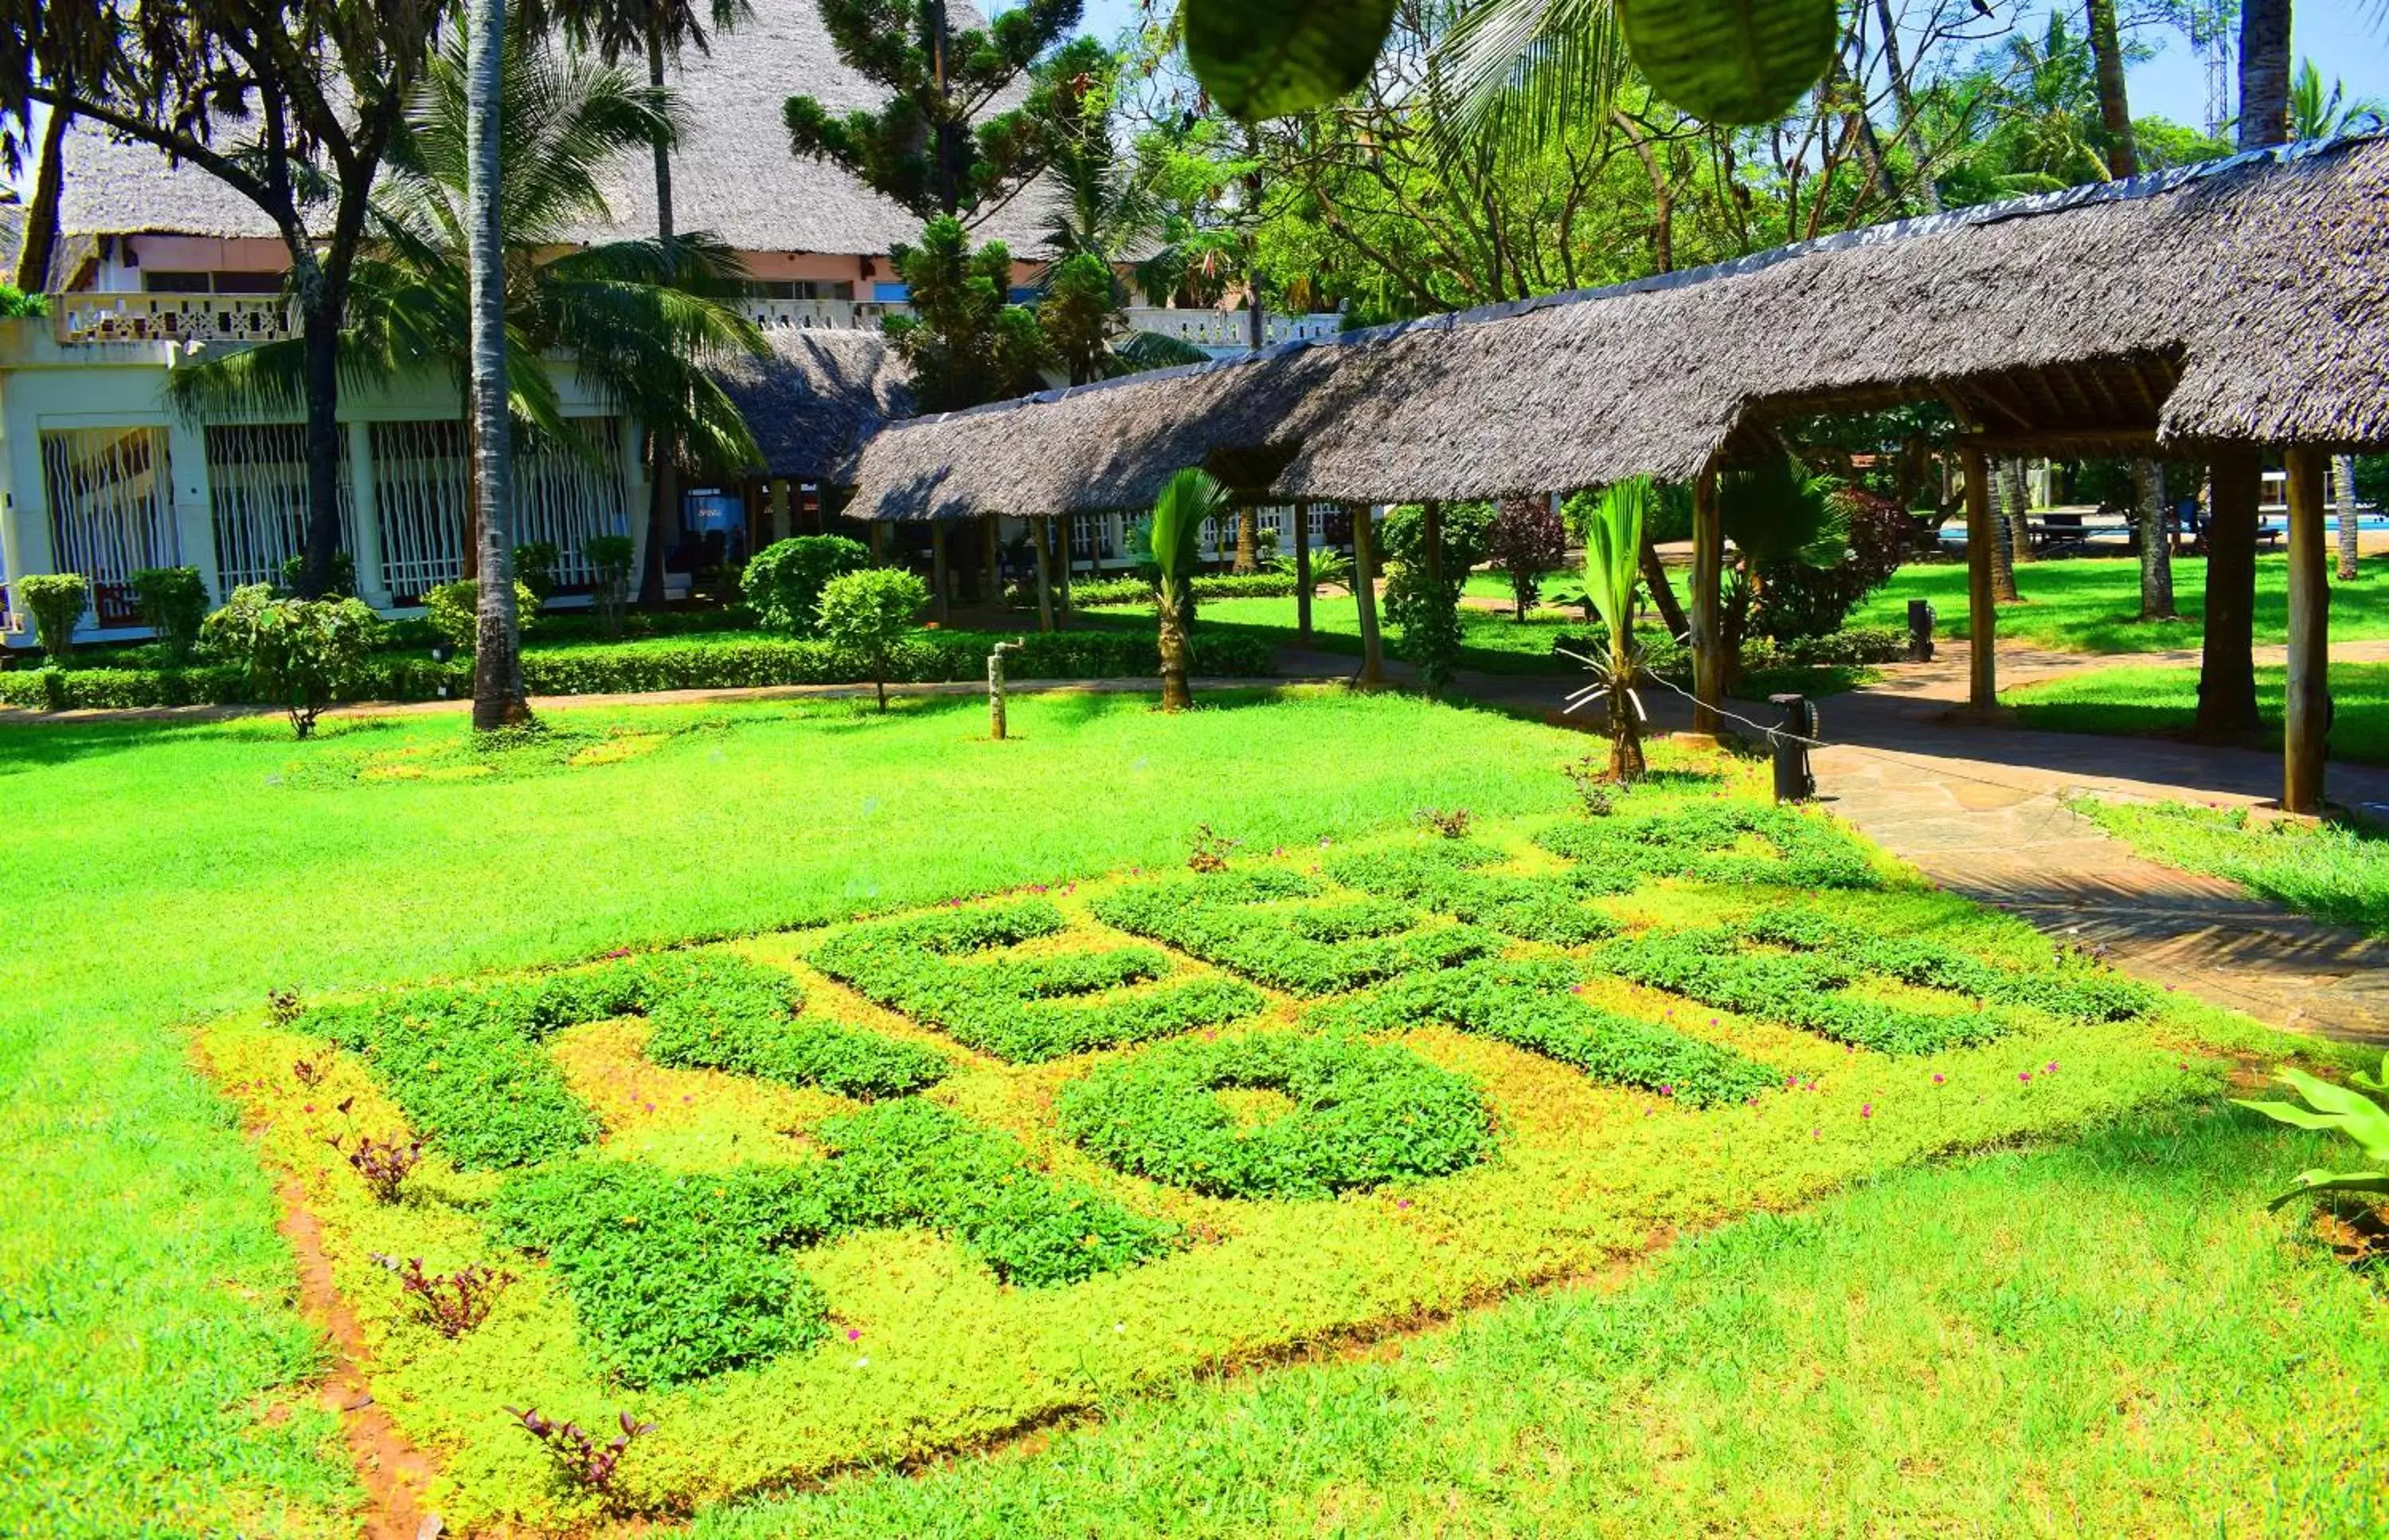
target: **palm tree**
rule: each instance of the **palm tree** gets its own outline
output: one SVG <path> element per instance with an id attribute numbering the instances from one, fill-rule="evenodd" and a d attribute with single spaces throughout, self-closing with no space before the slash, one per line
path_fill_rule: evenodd
<path id="1" fill-rule="evenodd" d="M 569 353 L 580 379 L 607 404 L 660 432 L 696 465 L 738 467 L 760 458 L 743 419 L 705 366 L 735 352 L 760 354 L 766 345 L 752 325 L 723 302 L 740 278 L 735 258 L 719 241 L 699 234 L 570 248 L 573 230 L 608 216 L 598 175 L 623 150 L 643 147 L 676 121 L 671 100 L 597 61 L 524 45 L 506 48 L 499 64 L 500 118 L 494 153 L 504 322 L 511 357 Z M 461 42 L 430 61 L 421 94 L 389 157 L 373 212 L 374 242 L 359 259 L 348 327 L 340 337 L 342 375 L 351 381 L 385 380 L 422 367 L 445 367 L 466 394 L 474 368 L 469 299 L 474 145 L 468 142 L 470 69 Z M 172 372 L 168 389 L 189 414 L 290 409 L 302 385 L 300 343 L 275 340 Z M 549 372 L 530 366 L 506 372 L 507 407 L 517 426 L 576 450 L 587 442 L 564 418 Z"/>
<path id="2" fill-rule="evenodd" d="M 505 0 L 471 0 L 466 41 L 467 68 L 466 134 L 471 404 L 480 551 L 473 717 L 476 731 L 491 731 L 530 723 L 520 663 L 512 556 L 512 437 L 508 409 L 502 145 Z"/>
<path id="3" fill-rule="evenodd" d="M 531 0 L 526 10 L 526 26 L 536 30 L 555 23 L 577 48 L 595 51 L 606 63 L 618 66 L 625 57 L 644 56 L 650 91 L 663 91 L 667 58 L 676 62 L 689 49 L 709 54 L 709 28 L 725 32 L 754 18 L 748 0 Z M 643 605 L 659 608 L 665 600 L 663 549 L 677 492 L 677 467 L 685 452 L 650 423 L 653 496 L 638 599 Z M 671 159 L 674 134 L 663 130 L 651 137 L 657 202 L 657 236 L 668 242 L 676 235 Z"/>
<path id="4" fill-rule="evenodd" d="M 2283 143 L 2288 136 L 2290 103 L 2290 55 L 2292 0 L 2242 0 L 2239 56 L 2240 112 L 2237 123 L 2237 146 L 2243 151 Z"/>
<path id="5" fill-rule="evenodd" d="M 2302 61 L 2289 87 L 2288 108 L 2291 136 L 2299 141 L 2327 139 L 2343 134 L 2379 133 L 2389 121 L 2389 103 L 2376 97 L 2346 98 L 2344 83 L 2334 77 L 2326 92 L 2319 69 L 2310 58 Z"/>
<path id="6" fill-rule="evenodd" d="M 1610 775 L 1617 783 L 1640 781 L 1646 769 L 1641 743 L 1640 707 L 1632 691 L 1641 675 L 1642 656 L 1632 626 L 1635 593 L 1642 577 L 1640 559 L 1646 512 L 1653 494 L 1650 479 L 1638 477 L 1608 486 L 1602 493 L 1586 528 L 1586 593 L 1603 623 L 1606 635 L 1605 652 L 1592 664 L 1599 688 L 1605 693 L 1611 754 Z"/>
<path id="7" fill-rule="evenodd" d="M 1198 535 L 1206 521 L 1225 509 L 1228 493 L 1212 477 L 1196 467 L 1178 471 L 1164 487 L 1151 515 L 1148 540 L 1157 573 L 1156 596 L 1164 710 L 1173 712 L 1192 706 L 1188 678 L 1191 666 L 1192 580 L 1197 562 Z"/>

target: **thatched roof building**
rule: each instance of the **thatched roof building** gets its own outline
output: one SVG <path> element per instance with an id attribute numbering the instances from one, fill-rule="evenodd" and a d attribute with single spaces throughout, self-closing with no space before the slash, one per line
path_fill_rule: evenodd
<path id="1" fill-rule="evenodd" d="M 1680 480 L 1757 441 L 1767 423 L 1832 412 L 1938 400 L 1989 439 L 2069 449 L 2175 449 L 2234 440 L 2347 449 L 2389 445 L 2389 138 L 2315 144 L 1829 237 L 1693 272 L 1296 345 L 1246 360 L 1092 386 L 890 427 L 864 449 L 854 514 L 905 520 L 995 511 L 1033 515 L 1141 505 L 1177 467 L 1200 463 L 1254 494 L 1362 503 L 1474 497 L 1575 489 L 1641 472 Z"/>
<path id="2" fill-rule="evenodd" d="M 712 374 L 743 414 L 764 455 L 761 475 L 802 482 L 842 484 L 853 479 L 853 462 L 860 446 L 890 420 L 912 412 L 908 371 L 882 335 L 857 329 L 781 329 L 766 333 L 773 353 L 769 359 L 736 358 L 714 367 Z"/>

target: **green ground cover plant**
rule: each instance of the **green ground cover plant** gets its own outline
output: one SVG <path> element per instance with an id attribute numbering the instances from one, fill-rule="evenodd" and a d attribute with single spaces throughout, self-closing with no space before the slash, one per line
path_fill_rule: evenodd
<path id="1" fill-rule="evenodd" d="M 1373 1045 L 1340 1036 L 1307 1037 L 1256 1033 L 1225 1040 L 1172 1044 L 1113 1063 L 1066 1087 L 1057 1105 L 1058 1126 L 1067 1137 L 1119 1169 L 1202 1193 L 1235 1198 L 1315 1198 L 1374 1188 L 1398 1179 L 1444 1177 L 1480 1159 L 1490 1144 L 1489 1117 L 1475 1085 L 1399 1047 Z M 1213 1093 L 1224 1090 L 1274 1091 L 1291 1104 L 1246 1121 Z"/>
<path id="2" fill-rule="evenodd" d="M 1577 864 L 1570 879 L 1579 891 L 1593 894 L 1629 891 L 1654 877 L 1683 877 L 1709 883 L 1755 883 L 1814 888 L 1870 888 L 1883 880 L 1861 846 L 1839 827 L 1812 813 L 1778 806 L 1714 799 L 1684 807 L 1666 816 L 1627 813 L 1557 825 L 1539 837 L 1545 849 Z"/>
<path id="3" fill-rule="evenodd" d="M 2190 871 L 2223 877 L 2287 908 L 2378 936 L 2389 937 L 2389 833 L 2362 821 L 2312 822 L 2255 816 L 2247 809 L 2119 801 L 2085 797 L 2068 803 L 2145 857 Z"/>
<path id="4" fill-rule="evenodd" d="M 1323 887 L 1298 872 L 1280 868 L 1158 881 L 1122 889 L 1096 901 L 1093 912 L 1108 925 L 1156 939 L 1274 989 L 1310 997 L 1343 992 L 1417 968 L 1446 966 L 1488 950 L 1492 939 L 1466 927 L 1415 928 L 1422 916 L 1396 906 L 1286 902 L 1320 897 Z"/>
<path id="5" fill-rule="evenodd" d="M 1546 881 L 1478 870 L 1501 859 L 1500 851 L 1476 841 L 1447 840 L 1412 848 L 1381 848 L 1337 855 L 1325 867 L 1337 881 L 1362 890 L 1419 904 L 1468 923 L 1483 925 L 1514 938 L 1570 946 L 1585 944 L 1616 932 L 1616 922 L 1582 902 L 1578 895 Z"/>
<path id="6" fill-rule="evenodd" d="M 851 927 L 825 940 L 810 953 L 811 963 L 873 1000 L 950 1034 L 958 1041 L 1012 1063 L 1034 1063 L 1095 1049 L 1143 1041 L 1253 1016 L 1267 1004 L 1258 992 L 1227 980 L 1195 976 L 1141 992 L 1109 993 L 1165 979 L 1174 970 L 1170 958 L 1149 948 L 970 961 L 957 959 L 1056 935 L 1065 930 L 1065 919 L 1052 903 L 1030 899 L 988 909 L 965 910 Z"/>
<path id="7" fill-rule="evenodd" d="M 2187 665 L 2103 667 L 2012 687 L 2001 698 L 2014 709 L 2019 725 L 2040 730 L 2113 734 L 2186 735 L 2195 721 L 2199 668 Z M 2389 663 L 2333 662 L 2328 671 L 2333 710 L 2329 737 L 2330 757 L 2357 762 L 2389 763 Z M 2263 747 L 2279 750 L 2284 699 L 2284 668 L 2266 664 L 2255 670 Z M 2339 640 L 2338 617 L 2333 615 L 2333 636 Z"/>
<path id="8" fill-rule="evenodd" d="M 1244 838 L 1292 844 L 1404 821 L 1420 804 L 1466 804 L 1492 817 L 1560 808 L 1567 790 L 1518 767 L 1565 759 L 1573 741 L 1549 730 L 1391 697 L 1219 695 L 1161 729 L 1142 701 L 1105 696 L 1021 696 L 1006 745 L 974 741 L 984 715 L 976 703 L 901 702 L 884 723 L 841 702 L 546 712 L 557 729 L 660 745 L 652 753 L 528 777 L 377 780 L 307 774 L 321 756 L 460 757 L 466 729 L 454 718 L 328 719 L 303 747 L 280 721 L 0 724 L 0 771 L 19 829 L 6 862 L 20 904 L 0 949 L 0 1135 L 12 1152 L 0 1220 L 0 1392 L 17 1410 L 0 1428 L 0 1532 L 109 1538 L 135 1534 L 353 1534 L 359 1490 L 332 1414 L 319 1403 L 320 1331 L 296 1312 L 296 1270 L 269 1180 L 232 1106 L 194 1075 L 184 1022 L 297 986 L 312 996 L 592 959 L 605 952 L 829 920 L 1175 859 L 1187 826 L 1225 812 L 1213 768 L 1231 757 L 1250 774 L 1233 808 Z M 343 1161 L 319 1143 L 345 1095 L 376 1136 L 403 1125 L 361 1075 L 321 1088 L 299 1159 Z M 493 1413 L 477 1481 L 538 1491 L 548 1478 L 531 1440 Z M 373 1329 L 408 1340 L 393 1281 L 359 1254 L 340 1280 Z M 541 1280 L 526 1277 L 476 1336 L 500 1337 L 545 1321 Z M 1091 781 L 1134 799 L 1153 821 L 1082 817 Z M 597 1427 L 620 1405 L 602 1385 L 555 1385 Z M 484 1242 L 468 1228 L 426 1258 L 441 1272 L 479 1258 Z M 472 1407 L 535 1394 L 520 1381 L 475 1390 Z M 262 1063 L 255 1075 L 289 1087 L 296 1050 Z M 656 1076 L 632 1039 L 617 1073 Z M 361 1247 L 426 1256 L 400 1232 Z M 1332 799 L 1318 795 L 1322 757 L 1340 763 Z"/>

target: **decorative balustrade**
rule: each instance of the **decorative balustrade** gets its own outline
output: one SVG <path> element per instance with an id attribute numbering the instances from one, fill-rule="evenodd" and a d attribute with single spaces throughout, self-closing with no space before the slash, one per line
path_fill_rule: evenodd
<path id="1" fill-rule="evenodd" d="M 71 292 L 48 296 L 57 340 L 63 344 L 159 342 L 255 343 L 293 337 L 300 331 L 291 305 L 280 295 L 227 295 L 128 292 Z"/>
<path id="2" fill-rule="evenodd" d="M 1156 333 L 1225 355 L 1250 347 L 1250 319 L 1247 312 L 1186 308 L 1131 307 L 1126 314 L 1132 330 Z M 1295 316 L 1271 313 L 1264 318 L 1264 347 L 1297 340 L 1313 340 L 1336 335 L 1343 322 L 1340 313 L 1314 312 Z"/>
<path id="3" fill-rule="evenodd" d="M 796 329 L 878 330 L 883 317 L 894 313 L 910 313 L 910 305 L 868 301 L 760 298 L 741 302 L 749 320 L 765 331 Z"/>

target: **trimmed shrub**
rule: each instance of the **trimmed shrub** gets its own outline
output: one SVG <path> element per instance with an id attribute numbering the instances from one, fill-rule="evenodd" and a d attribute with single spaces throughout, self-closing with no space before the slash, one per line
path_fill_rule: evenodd
<path id="1" fill-rule="evenodd" d="M 1745 1101 L 1781 1083 L 1776 1072 L 1733 1050 L 1692 1037 L 1665 1026 L 1590 1005 L 1574 992 L 1578 977 L 1570 964 L 1546 961 L 1487 960 L 1445 972 L 1402 978 L 1353 1008 L 1349 1020 L 1371 1030 L 1386 1031 L 1439 1022 L 1581 1069 L 1595 1081 L 1659 1092 L 1696 1107 Z"/>
<path id="2" fill-rule="evenodd" d="M 583 558 L 594 570 L 594 598 L 605 636 L 619 637 L 623 630 L 623 608 L 627 599 L 632 567 L 637 547 L 628 535 L 601 535 L 588 538 L 581 547 Z"/>
<path id="3" fill-rule="evenodd" d="M 556 569 L 561 558 L 559 550 L 553 542 L 530 541 L 515 546 L 511 554 L 518 587 L 533 595 L 533 604 L 521 607 L 525 616 L 533 613 L 552 597 L 556 588 Z"/>
<path id="4" fill-rule="evenodd" d="M 1398 1180 L 1445 1176 L 1480 1160 L 1491 1146 L 1491 1118 L 1474 1084 L 1399 1047 L 1373 1045 L 1350 1037 L 1260 1034 L 1220 1041 L 1169 1044 L 1105 1065 L 1062 1089 L 1057 1103 L 1061 1130 L 1092 1154 L 1125 1172 L 1207 1194 L 1243 1198 L 1321 1198 Z M 1294 1105 L 1283 1114 L 1246 1124 L 1215 1092 L 1240 1089 L 1281 1091 Z"/>
<path id="5" fill-rule="evenodd" d="M 927 587 L 913 573 L 893 568 L 875 568 L 846 573 L 831 579 L 824 587 L 818 606 L 820 632 L 837 655 L 850 659 L 874 682 L 879 709 L 886 710 L 886 688 L 893 663 L 918 613 L 929 601 Z"/>
<path id="6" fill-rule="evenodd" d="M 491 1229 L 499 1241 L 546 1254 L 563 1282 L 597 1360 L 633 1386 L 684 1382 L 812 1344 L 825 1334 L 827 1304 L 819 1288 L 776 1252 L 813 1244 L 855 1229 L 919 1225 L 952 1235 L 1004 1281 L 1030 1288 L 1066 1284 L 1149 1259 L 1177 1243 L 1176 1228 L 1134 1214 L 1087 1187 L 1037 1173 L 1016 1140 L 933 1104 L 909 1098 L 849 1117 L 826 1120 L 816 1132 L 831 1155 L 824 1162 L 685 1174 L 630 1162 L 574 1159 L 510 1180 L 491 1207 Z"/>
<path id="7" fill-rule="evenodd" d="M 200 572 L 193 566 L 139 569 L 130 579 L 140 615 L 157 634 L 169 657 L 177 665 L 188 664 L 196 650 L 199 630 L 208 610 L 209 594 Z"/>
<path id="8" fill-rule="evenodd" d="M 645 1056 L 660 1065 L 729 1072 L 868 1100 L 909 1094 L 944 1078 L 952 1067 L 943 1057 L 927 1048 L 837 1024 L 793 1020 L 804 999 L 791 974 L 729 956 L 676 959 L 678 968 L 658 968 L 654 982 L 629 1009 L 643 1011 L 652 1024 Z"/>
<path id="9" fill-rule="evenodd" d="M 1191 590 L 1196 601 L 1234 598 L 1286 597 L 1295 594 L 1297 586 L 1292 573 L 1272 571 L 1264 573 L 1198 575 L 1192 579 Z M 1154 582 L 1149 579 L 1119 578 L 1076 581 L 1070 587 L 1070 601 L 1075 607 L 1083 608 L 1151 605 L 1155 597 Z"/>
<path id="10" fill-rule="evenodd" d="M 1342 992 L 1416 969 L 1444 967 L 1494 949 L 1490 937 L 1463 926 L 1412 931 L 1420 916 L 1390 905 L 1293 907 L 1280 901 L 1319 896 L 1319 885 L 1279 868 L 1135 885 L 1096 900 L 1093 912 L 1108 925 L 1156 939 L 1267 986 L 1299 995 L 1317 996 Z"/>
<path id="11" fill-rule="evenodd" d="M 1169 958 L 1148 948 L 1033 958 L 962 961 L 963 957 L 1061 932 L 1064 919 L 1050 902 L 1028 900 L 992 908 L 955 910 L 850 927 L 816 947 L 808 961 L 872 999 L 1010 1063 L 1032 1063 L 1169 1036 L 1255 1014 L 1267 1007 L 1264 997 L 1244 986 L 1214 978 L 1193 978 L 1103 999 L 1089 999 L 1118 988 L 1166 980 L 1173 970 Z"/>
<path id="12" fill-rule="evenodd" d="M 1872 888 L 1882 884 L 1859 845 L 1822 817 L 1785 808 L 1722 801 L 1693 804 L 1665 815 L 1618 816 L 1557 826 L 1537 836 L 1539 845 L 1578 864 L 1571 879 L 1582 893 L 1623 893 L 1652 878 L 1672 876 L 1720 884 L 1762 884 L 1826 888 Z M 1772 855 L 1752 854 L 1738 847 L 1752 835 L 1772 847 Z"/>
<path id="13" fill-rule="evenodd" d="M 53 664 L 63 664 L 71 653 L 73 633 L 89 606 L 91 587 L 81 573 L 32 574 L 14 580 L 16 597 L 32 617 L 40 646 Z"/>
<path id="14" fill-rule="evenodd" d="M 383 625 L 370 609 L 355 599 L 276 599 L 265 584 L 237 588 L 225 606 L 206 617 L 201 640 L 211 652 L 243 662 L 246 694 L 286 708 L 298 738 L 308 738 L 321 711 L 336 699 L 356 697 L 374 676 L 370 656 Z"/>
<path id="15" fill-rule="evenodd" d="M 831 579 L 869 567 L 871 552 L 860 542 L 839 536 L 805 536 L 778 541 L 753 554 L 741 575 L 742 594 L 764 625 L 793 635 L 809 636 L 818 631 L 820 599 Z"/>
<path id="16" fill-rule="evenodd" d="M 348 551 L 335 549 L 331 557 L 329 580 L 321 599 L 353 598 L 357 596 L 356 576 L 353 557 Z M 278 570 L 275 590 L 277 596 L 287 597 L 296 595 L 304 565 L 303 553 L 286 559 Z"/>
<path id="17" fill-rule="evenodd" d="M 1327 872 L 1340 883 L 1389 897 L 1412 901 L 1472 924 L 1481 924 L 1516 938 L 1571 946 L 1594 941 L 1616 932 L 1616 923 L 1584 905 L 1567 885 L 1541 879 L 1482 873 L 1474 869 L 1499 859 L 1499 852 L 1474 842 L 1441 841 L 1422 847 L 1346 853 L 1328 862 Z"/>

